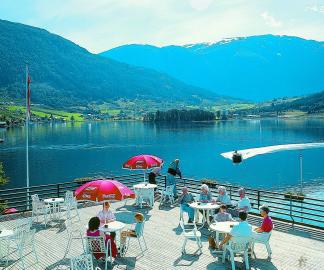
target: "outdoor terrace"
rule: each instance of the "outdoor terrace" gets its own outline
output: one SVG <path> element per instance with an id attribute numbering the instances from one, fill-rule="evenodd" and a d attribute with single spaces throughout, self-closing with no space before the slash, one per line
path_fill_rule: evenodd
<path id="1" fill-rule="evenodd" d="M 226 269 L 230 269 L 230 262 L 222 263 L 221 258 L 211 253 L 208 247 L 208 230 L 204 228 L 202 232 L 203 252 L 200 256 L 195 242 L 188 242 L 186 255 L 182 255 L 181 249 L 183 238 L 179 224 L 179 206 L 171 207 L 167 206 L 159 208 L 159 203 L 156 201 L 153 209 L 145 207 L 141 209 L 133 205 L 134 200 L 130 200 L 125 207 L 123 202 L 118 202 L 111 204 L 118 220 L 128 224 L 133 223 L 133 216 L 135 212 L 142 212 L 147 220 L 144 233 L 148 248 L 144 255 L 140 257 L 140 250 L 137 241 L 132 241 L 125 258 L 117 258 L 111 269 Z M 257 259 L 250 259 L 251 269 L 320 269 L 324 264 L 324 234 L 322 230 L 300 226 L 292 226 L 277 220 L 270 242 L 273 252 L 273 259 L 268 262 L 265 246 L 257 245 L 255 249 Z M 39 258 L 39 263 L 35 265 L 35 259 L 32 252 L 25 257 L 26 269 L 40 269 L 69 269 L 70 257 L 77 256 L 83 253 L 81 240 L 73 240 L 70 252 L 64 260 L 63 258 L 67 242 L 67 234 L 64 224 L 64 219 L 45 228 L 43 224 L 34 224 L 37 231 L 35 239 L 36 248 Z M 81 218 L 80 223 L 75 217 L 73 222 L 77 222 L 80 228 L 85 230 L 88 220 L 98 212 L 101 206 L 86 206 L 79 209 Z M 5 221 L 0 222 L 2 227 L 13 228 L 17 218 L 28 216 L 28 213 L 11 216 L 7 216 Z M 18 258 L 14 253 L 10 257 L 8 269 L 20 269 Z M 259 218 L 250 216 L 249 223 L 256 225 L 260 222 Z M 237 269 L 244 269 L 242 261 L 238 257 L 236 265 Z"/>

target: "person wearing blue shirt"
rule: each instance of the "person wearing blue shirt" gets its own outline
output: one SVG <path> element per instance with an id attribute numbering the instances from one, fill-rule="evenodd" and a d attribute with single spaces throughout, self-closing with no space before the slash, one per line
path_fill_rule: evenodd
<path id="1" fill-rule="evenodd" d="M 187 213 L 188 213 L 189 218 L 188 223 L 192 223 L 194 218 L 194 209 L 189 206 L 189 202 L 190 203 L 194 201 L 194 199 L 193 195 L 189 192 L 187 187 L 183 187 L 182 192 L 182 193 L 179 197 L 179 202 L 181 210 Z"/>

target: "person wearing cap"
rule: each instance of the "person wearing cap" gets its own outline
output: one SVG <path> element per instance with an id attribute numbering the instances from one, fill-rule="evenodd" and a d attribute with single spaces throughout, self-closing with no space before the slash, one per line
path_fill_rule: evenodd
<path id="1" fill-rule="evenodd" d="M 182 190 L 182 194 L 180 195 L 178 200 L 180 205 L 181 210 L 187 213 L 189 217 L 188 223 L 192 223 L 194 218 L 194 209 L 189 206 L 189 202 L 190 203 L 194 201 L 194 199 L 193 195 L 189 192 L 187 187 L 183 187 Z"/>

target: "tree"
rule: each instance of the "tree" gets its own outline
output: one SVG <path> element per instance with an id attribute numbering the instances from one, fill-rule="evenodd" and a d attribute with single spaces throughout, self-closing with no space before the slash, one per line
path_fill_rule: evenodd
<path id="1" fill-rule="evenodd" d="M 0 161 L 0 185 L 4 185 L 4 184 L 8 183 L 9 178 L 6 176 L 4 170 L 3 165 Z"/>
<path id="2" fill-rule="evenodd" d="M 73 115 L 70 117 L 71 122 L 72 120 L 72 123 L 75 119 Z"/>

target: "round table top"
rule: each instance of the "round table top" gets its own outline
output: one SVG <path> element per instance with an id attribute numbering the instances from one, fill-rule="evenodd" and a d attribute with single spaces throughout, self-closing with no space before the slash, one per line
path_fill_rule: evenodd
<path id="1" fill-rule="evenodd" d="M 231 225 L 233 226 L 239 224 L 239 222 L 235 221 L 226 221 L 224 222 L 218 222 L 210 224 L 210 226 L 209 228 L 214 231 L 217 231 L 223 233 L 228 233 L 232 230 Z"/>
<path id="2" fill-rule="evenodd" d="M 12 236 L 14 234 L 13 230 L 2 229 L 1 231 L 0 229 L 0 238 L 4 238 Z"/>
<path id="3" fill-rule="evenodd" d="M 132 187 L 135 189 L 148 189 L 157 188 L 157 185 L 156 184 L 144 183 L 139 183 L 141 184 L 137 184 Z"/>
<path id="4" fill-rule="evenodd" d="M 108 223 L 108 228 L 105 228 L 105 225 L 101 225 L 99 228 L 99 230 L 105 233 L 109 232 L 113 232 L 121 230 L 126 226 L 126 224 L 122 222 L 118 221 L 113 221 Z"/>
<path id="5" fill-rule="evenodd" d="M 221 206 L 215 203 L 207 202 L 208 203 L 200 202 L 193 202 L 189 204 L 190 207 L 195 209 L 204 210 L 218 209 Z"/>
<path id="6" fill-rule="evenodd" d="M 48 199 L 44 199 L 44 202 L 47 203 L 63 203 L 64 202 L 64 198 L 50 198 Z"/>

